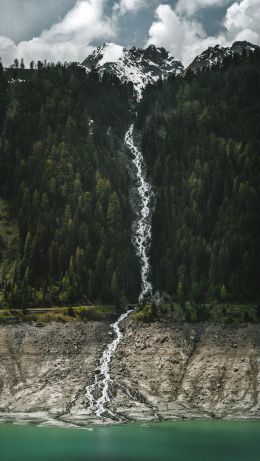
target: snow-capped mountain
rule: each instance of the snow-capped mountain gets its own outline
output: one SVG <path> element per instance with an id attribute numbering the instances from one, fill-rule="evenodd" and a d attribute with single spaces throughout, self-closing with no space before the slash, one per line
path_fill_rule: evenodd
<path id="1" fill-rule="evenodd" d="M 112 43 L 106 43 L 98 48 L 81 64 L 88 69 L 93 68 L 101 72 L 107 71 L 112 72 L 119 77 L 122 81 L 127 82 L 131 81 L 138 96 L 140 98 L 143 90 L 147 84 L 156 82 L 160 77 L 164 78 L 171 74 L 183 74 L 184 68 L 181 62 L 174 59 L 172 55 L 163 48 L 158 48 L 152 45 L 145 49 L 134 48 L 128 49 Z"/>
<path id="2" fill-rule="evenodd" d="M 171 74 L 178 75 L 184 74 L 184 68 L 182 63 L 174 58 L 170 53 L 163 48 L 159 48 L 153 45 L 151 45 L 145 49 L 135 48 L 128 49 L 113 43 L 107 43 L 95 49 L 93 53 L 84 60 L 82 64 L 88 72 L 93 68 L 100 72 L 108 71 L 114 74 L 124 82 L 132 82 L 139 99 L 141 97 L 143 89 L 150 83 L 154 83 L 160 78 L 165 78 Z M 260 47 L 245 41 L 237 41 L 230 47 L 225 47 L 218 45 L 214 47 L 210 47 L 197 57 L 193 61 L 186 70 L 190 69 L 195 73 L 205 68 L 209 68 L 217 64 L 222 62 L 225 57 L 244 53 L 248 54 Z"/>
<path id="3" fill-rule="evenodd" d="M 247 54 L 252 51 L 255 51 L 259 46 L 250 43 L 246 41 L 237 41 L 230 47 L 224 47 L 217 45 L 214 47 L 210 47 L 205 51 L 194 59 L 194 61 L 187 67 L 196 73 L 204 68 L 209 68 L 219 63 L 222 63 L 224 58 L 229 56 L 233 56 L 236 54 L 241 54 L 244 52 Z"/>

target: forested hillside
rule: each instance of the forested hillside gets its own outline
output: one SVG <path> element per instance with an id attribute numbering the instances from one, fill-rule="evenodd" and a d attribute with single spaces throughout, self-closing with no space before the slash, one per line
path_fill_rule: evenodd
<path id="1" fill-rule="evenodd" d="M 254 54 L 226 58 L 221 69 L 217 66 L 194 75 L 189 71 L 184 78 L 172 78 L 167 82 L 147 87 L 138 112 L 138 127 L 142 137 L 142 149 L 155 194 L 155 205 L 152 230 L 152 254 L 153 286 L 172 295 L 179 301 L 187 299 L 198 302 L 214 300 L 223 301 L 238 301 L 259 300 L 260 292 L 260 54 L 258 49 Z"/>
<path id="2" fill-rule="evenodd" d="M 123 84 L 111 74 L 100 75 L 95 70 L 88 73 L 78 65 L 49 65 L 39 62 L 36 68 L 24 69 L 23 63 L 6 70 L 0 66 L 0 288 L 3 303 L 13 306 L 26 306 L 80 303 L 114 303 L 121 307 L 125 301 L 136 302 L 140 289 L 140 266 L 132 242 L 132 225 L 135 217 L 131 190 L 134 186 L 129 169 L 129 153 L 124 146 L 124 137 L 137 106 L 136 138 L 140 143 L 147 166 L 148 177 L 154 192 L 151 259 L 153 288 L 171 296 L 174 301 L 203 303 L 211 301 L 258 302 L 260 297 L 260 54 L 258 49 L 252 54 L 225 58 L 223 65 L 194 74 L 190 70 L 184 76 L 172 77 L 167 81 L 147 86 L 142 99 L 136 107 L 132 84 Z"/>
<path id="3" fill-rule="evenodd" d="M 0 195 L 8 205 L 12 219 L 17 222 L 20 236 L 13 252 L 1 251 L 1 287 L 3 300 L 11 305 L 19 306 L 57 303 L 92 302 L 123 303 L 125 298 L 136 301 L 139 291 L 139 269 L 131 239 L 132 214 L 129 204 L 129 182 L 126 154 L 123 147 L 124 134 L 129 123 L 129 106 L 132 96 L 132 87 L 120 84 L 117 78 L 107 75 L 102 78 L 94 71 L 87 75 L 85 70 L 75 65 L 49 65 L 38 63 L 38 70 L 28 70 L 15 68 L 5 71 L 0 67 L 0 121 L 1 125 L 0 148 Z"/>

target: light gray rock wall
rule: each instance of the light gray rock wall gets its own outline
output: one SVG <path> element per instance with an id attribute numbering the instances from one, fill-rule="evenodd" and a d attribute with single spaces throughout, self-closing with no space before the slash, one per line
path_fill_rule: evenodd
<path id="1" fill-rule="evenodd" d="M 201 324 L 168 326 L 161 324 L 144 325 L 127 321 L 125 328 L 125 335 L 112 361 L 111 372 L 114 383 L 112 390 L 111 408 L 128 420 L 149 421 L 157 419 L 196 418 L 260 418 L 260 325 L 252 325 L 235 328 L 228 326 Z M 42 328 L 26 324 L 0 326 L 0 420 L 23 420 L 56 425 L 67 423 L 86 425 L 97 421 L 95 415 L 90 413 L 84 394 L 84 389 L 93 379 L 99 358 L 107 343 L 111 340 L 108 323 L 96 322 L 82 323 L 75 322 L 66 324 L 56 323 L 49 324 Z"/>

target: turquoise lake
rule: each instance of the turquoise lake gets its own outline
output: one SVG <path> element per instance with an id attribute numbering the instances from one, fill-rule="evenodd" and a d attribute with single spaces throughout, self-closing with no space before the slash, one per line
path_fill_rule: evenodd
<path id="1" fill-rule="evenodd" d="M 203 422 L 191 422 L 177 422 L 153 424 L 148 427 L 136 424 L 123 426 L 95 427 L 90 431 L 83 429 L 68 429 L 42 428 L 30 425 L 23 426 L 1 424 L 0 429 L 0 461 L 90 461 L 186 461 L 260 461 L 260 422 L 225 422 L 221 421 Z"/>

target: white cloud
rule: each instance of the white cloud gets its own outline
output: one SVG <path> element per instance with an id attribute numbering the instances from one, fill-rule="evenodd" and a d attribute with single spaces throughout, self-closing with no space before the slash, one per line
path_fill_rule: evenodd
<path id="1" fill-rule="evenodd" d="M 195 56 L 203 51 L 209 46 L 213 46 L 217 43 L 228 46 L 237 40 L 247 40 L 260 45 L 260 0 L 218 0 L 179 0 L 174 8 L 169 4 L 161 4 L 156 8 L 155 17 L 149 31 L 149 38 L 146 44 L 153 44 L 167 48 L 177 58 L 183 61 L 185 65 L 189 64 Z M 0 54 L 5 65 L 11 64 L 16 57 L 19 59 L 24 58 L 27 65 L 31 60 L 68 61 L 82 61 L 93 49 L 92 44 L 113 39 L 116 37 L 121 16 L 130 12 L 134 13 L 142 8 L 150 6 L 149 0 L 114 0 L 111 17 L 107 17 L 105 13 L 106 6 L 112 4 L 107 0 L 78 0 L 70 11 L 65 15 L 63 19 L 33 39 L 16 43 L 6 36 L 0 36 Z M 222 31 L 216 36 L 208 36 L 195 13 L 204 8 L 223 6 L 227 5 L 226 13 L 222 26 Z M 154 0 L 152 4 L 158 3 Z"/>
<path id="2" fill-rule="evenodd" d="M 29 40 L 34 36 L 38 36 L 42 31 L 49 28 L 54 23 L 59 21 L 75 4 L 77 0 L 0 0 L 0 8 L 1 12 L 0 17 L 0 28 L 1 34 L 10 38 L 15 41 Z"/>
<path id="3" fill-rule="evenodd" d="M 223 30 L 218 36 L 207 36 L 202 24 L 192 16 L 197 9 L 218 3 L 215 0 L 193 0 L 193 2 L 189 2 L 185 0 L 179 0 L 174 10 L 169 4 L 162 4 L 157 7 L 155 15 L 155 19 L 150 28 L 147 44 L 154 44 L 157 46 L 162 46 L 169 50 L 175 57 L 183 61 L 184 65 L 188 65 L 194 58 L 208 47 L 218 44 L 225 46 L 230 46 L 234 41 L 241 40 L 248 40 L 255 44 L 260 44 L 260 0 L 243 0 L 234 2 L 227 10 L 223 23 Z M 188 8 L 188 3 L 194 4 Z M 225 3 L 220 1 L 219 3 Z"/>
<path id="4" fill-rule="evenodd" d="M 16 54 L 16 46 L 14 42 L 10 39 L 9 38 L 4 36 L 0 36 L 0 57 L 2 60 L 3 64 L 9 64 L 14 58 Z"/>
<path id="5" fill-rule="evenodd" d="M 40 36 L 27 41 L 22 41 L 16 45 L 14 42 L 6 37 L 0 37 L 0 56 L 2 56 L 4 64 L 9 65 L 16 56 L 19 59 L 23 57 L 28 65 L 30 60 L 46 59 L 50 61 L 82 61 L 92 49 L 90 45 L 93 40 L 105 40 L 115 36 L 115 25 L 112 19 L 106 18 L 104 14 L 104 6 L 105 0 L 81 0 L 76 2 L 75 6 L 71 9 L 59 23 L 55 24 L 48 30 L 42 32 Z"/>
<path id="6" fill-rule="evenodd" d="M 252 41 L 258 44 L 260 43 L 260 0 L 242 0 L 242 1 L 233 3 L 228 9 L 224 22 L 225 27 L 227 32 L 227 38 L 230 40 L 245 40 Z"/>
<path id="7" fill-rule="evenodd" d="M 173 10 L 170 5 L 159 5 L 156 11 L 156 19 L 150 27 L 148 44 L 154 44 L 157 46 L 162 46 L 169 50 L 176 58 L 182 60 L 186 66 L 190 61 L 192 56 L 195 56 L 209 46 L 213 44 L 215 38 L 211 37 L 207 37 L 205 32 L 201 24 L 197 20 L 178 14 L 177 10 Z"/>
<path id="8" fill-rule="evenodd" d="M 210 7 L 220 7 L 229 3 L 230 3 L 230 0 L 179 0 L 176 7 L 176 11 L 180 13 L 187 13 L 188 15 L 192 15 L 198 11 L 198 10 Z"/>
<path id="9" fill-rule="evenodd" d="M 128 12 L 136 12 L 141 9 L 148 5 L 148 1 L 146 0 L 120 0 L 119 2 L 115 4 L 114 9 L 115 12 L 121 14 L 125 14 Z"/>

